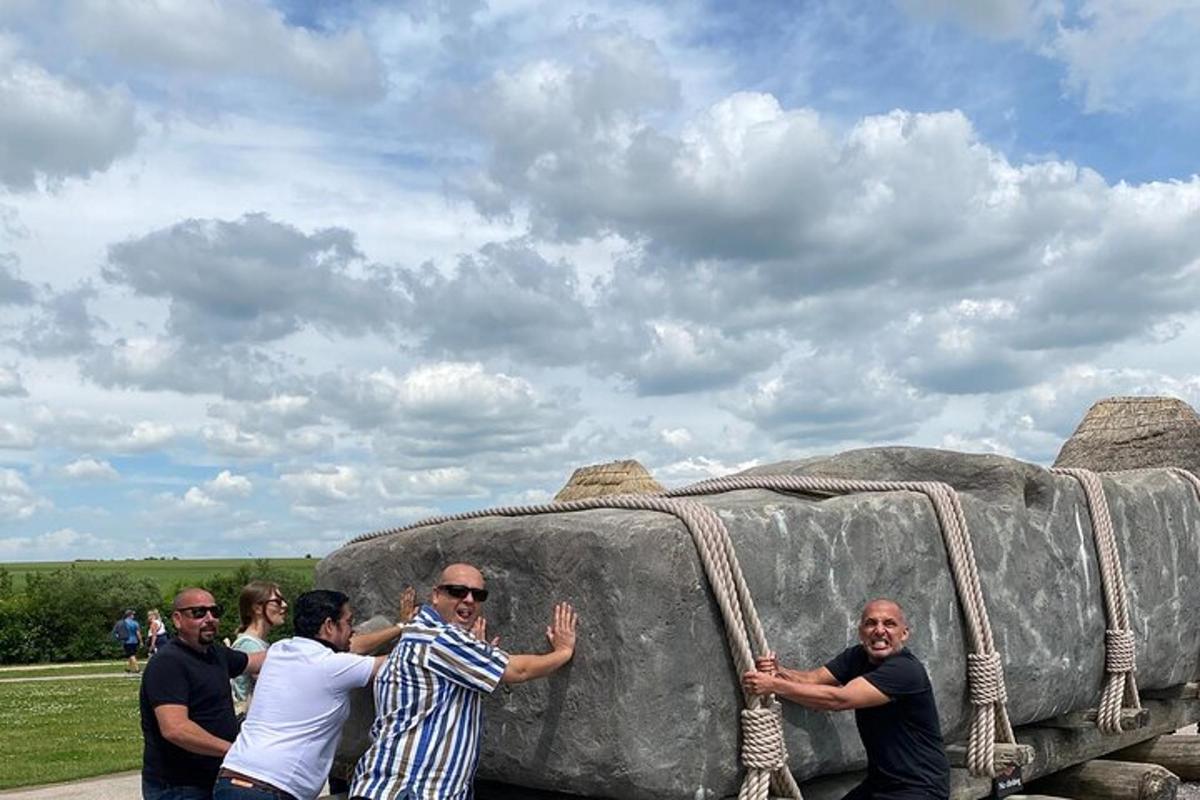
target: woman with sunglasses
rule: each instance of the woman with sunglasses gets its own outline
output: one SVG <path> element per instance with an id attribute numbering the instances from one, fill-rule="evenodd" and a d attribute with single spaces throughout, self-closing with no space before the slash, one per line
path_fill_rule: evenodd
<path id="1" fill-rule="evenodd" d="M 239 597 L 239 615 L 241 624 L 232 648 L 249 654 L 266 651 L 269 646 L 267 638 L 272 629 L 283 622 L 286 614 L 287 604 L 283 598 L 277 583 L 266 581 L 253 581 L 244 587 Z M 244 719 L 253 695 L 255 678 L 245 675 L 232 679 L 231 684 L 237 718 Z"/>

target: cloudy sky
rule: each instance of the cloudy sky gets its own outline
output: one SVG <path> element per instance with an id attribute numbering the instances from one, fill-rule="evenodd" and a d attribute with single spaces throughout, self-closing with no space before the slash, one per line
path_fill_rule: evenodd
<path id="1" fill-rule="evenodd" d="M 635 456 L 670 486 L 769 461 L 889 442 L 994 452 L 1048 464 L 1091 402 L 1111 394 L 1160 393 L 1200 402 L 1200 194 L 1196 147 L 1200 126 L 1200 6 L 1191 0 L 876 0 L 872 2 L 445 0 L 328 3 L 293 0 L 0 0 L 0 562 L 84 557 L 325 554 L 353 535 L 443 511 L 548 499 L 577 465 Z"/>

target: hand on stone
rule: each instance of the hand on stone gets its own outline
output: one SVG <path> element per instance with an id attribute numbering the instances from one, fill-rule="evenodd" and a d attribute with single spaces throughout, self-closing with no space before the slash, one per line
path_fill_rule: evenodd
<path id="1" fill-rule="evenodd" d="M 563 651 L 573 654 L 576 640 L 576 632 L 577 616 L 575 611 L 569 603 L 561 602 L 556 605 L 552 622 L 545 632 L 553 651 Z"/>
<path id="2" fill-rule="evenodd" d="M 780 671 L 777 657 L 774 652 L 769 652 L 764 655 L 759 657 L 755 661 L 755 666 L 757 671 L 764 672 L 773 675 L 777 675 Z"/>
<path id="3" fill-rule="evenodd" d="M 487 641 L 487 626 L 486 619 L 480 615 L 472 625 L 471 632 L 479 641 Z M 498 646 L 500 640 L 500 636 L 495 636 L 490 642 L 491 647 Z"/>
<path id="4" fill-rule="evenodd" d="M 411 586 L 406 586 L 402 591 L 399 599 L 397 621 L 401 624 L 411 621 L 415 616 L 419 607 L 416 601 L 416 594 L 415 589 Z"/>
<path id="5" fill-rule="evenodd" d="M 765 671 L 752 670 L 744 673 L 742 679 L 742 684 L 745 691 L 752 695 L 763 695 L 773 692 L 775 679 L 773 674 Z"/>

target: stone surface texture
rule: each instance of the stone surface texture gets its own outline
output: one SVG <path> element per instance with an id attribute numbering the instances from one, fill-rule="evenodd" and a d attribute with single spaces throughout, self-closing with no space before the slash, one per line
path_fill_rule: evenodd
<path id="1" fill-rule="evenodd" d="M 359 617 L 393 613 L 400 590 L 411 583 L 427 594 L 443 564 L 461 560 L 481 565 L 493 594 L 485 607 L 490 629 L 510 652 L 542 651 L 552 605 L 561 598 L 574 603 L 582 618 L 575 661 L 552 679 L 498 690 L 490 700 L 480 778 L 586 796 L 633 799 L 712 798 L 735 795 L 741 776 L 737 754 L 739 692 L 719 613 L 690 536 L 678 519 L 655 512 L 591 511 L 445 523 L 348 545 L 321 562 L 317 585 L 350 593 Z M 704 496 L 729 529 L 771 644 L 786 666 L 816 667 L 854 641 L 857 616 L 865 600 L 886 595 L 904 604 L 912 629 L 909 645 L 930 670 L 948 743 L 964 737 L 968 720 L 963 623 L 936 517 L 925 496 L 900 491 L 820 499 L 755 490 Z M 1095 705 L 1103 676 L 1105 615 L 1088 509 L 1076 481 L 1009 458 L 910 448 L 875 448 L 755 468 L 749 474 L 803 474 L 881 480 L 941 480 L 955 487 L 962 497 L 997 648 L 1002 653 L 1012 721 L 1019 725 Z M 1190 485 L 1161 471 L 1112 475 L 1103 478 L 1126 577 L 1137 644 L 1138 684 L 1145 689 L 1171 686 L 1195 678 L 1200 649 L 1200 505 Z M 785 703 L 785 725 L 792 768 L 799 779 L 861 767 L 864 759 L 851 714 L 815 713 Z M 344 734 L 338 763 L 350 765 L 366 745 L 371 719 L 371 696 L 362 692 Z"/>

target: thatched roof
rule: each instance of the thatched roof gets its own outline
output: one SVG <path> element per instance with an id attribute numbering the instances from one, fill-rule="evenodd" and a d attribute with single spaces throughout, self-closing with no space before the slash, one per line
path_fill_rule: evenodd
<path id="1" fill-rule="evenodd" d="M 1097 402 L 1088 411 L 1074 433 L 1062 448 L 1054 465 L 1061 467 L 1078 467 L 1101 471 L 1170 466 L 1182 467 L 1200 475 L 1200 417 L 1192 407 L 1178 398 L 1162 397 L 1112 397 Z"/>
<path id="2" fill-rule="evenodd" d="M 662 492 L 663 488 L 637 460 L 620 460 L 607 463 L 587 466 L 576 469 L 567 483 L 554 497 L 555 501 L 572 500 L 619 494 L 650 494 Z"/>

